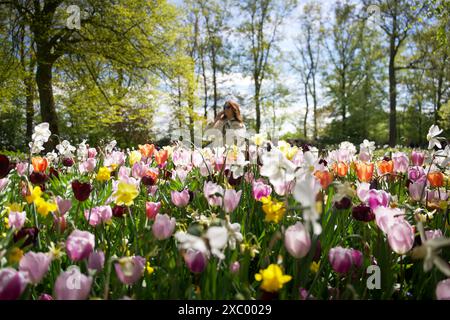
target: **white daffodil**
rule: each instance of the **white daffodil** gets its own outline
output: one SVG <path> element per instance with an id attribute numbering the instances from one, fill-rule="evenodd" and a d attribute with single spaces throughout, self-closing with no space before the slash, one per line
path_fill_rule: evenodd
<path id="1" fill-rule="evenodd" d="M 450 277 L 450 267 L 447 262 L 438 255 L 438 254 L 443 247 L 450 246 L 450 238 L 439 237 L 427 240 L 425 233 L 422 222 L 418 222 L 417 227 L 419 231 L 422 243 L 422 245 L 413 249 L 412 254 L 413 259 L 424 259 L 424 271 L 429 272 L 434 265 L 443 273 L 448 277 Z"/>
<path id="2" fill-rule="evenodd" d="M 275 185 L 279 185 L 287 183 L 294 180 L 295 176 L 295 172 L 296 166 L 290 161 L 277 149 L 273 149 L 272 151 L 264 153 L 261 158 L 263 165 L 260 171 L 261 175 L 269 178 L 270 182 Z"/>
<path id="3" fill-rule="evenodd" d="M 439 166 L 443 168 L 447 167 L 450 163 L 450 145 L 448 145 L 443 149 L 439 150 L 434 153 L 435 155 L 435 163 L 439 165 Z"/>
<path id="4" fill-rule="evenodd" d="M 355 190 L 352 187 L 350 182 L 347 181 L 343 183 L 338 183 L 336 186 L 336 193 L 333 198 L 334 203 L 335 202 L 338 202 L 342 200 L 344 197 L 353 198 L 356 194 Z"/>
<path id="5" fill-rule="evenodd" d="M 240 229 L 241 227 L 239 223 L 235 223 L 231 224 L 229 221 L 229 217 L 225 223 L 225 227 L 228 231 L 228 244 L 230 248 L 230 249 L 234 250 L 236 248 L 236 244 L 242 242 L 243 238 L 242 234 L 240 233 Z"/>
<path id="6" fill-rule="evenodd" d="M 212 254 L 218 258 L 222 260 L 225 259 L 225 254 L 224 256 L 223 250 L 226 246 L 228 242 L 228 230 L 224 227 L 213 226 L 208 229 L 206 233 L 206 237 L 208 240 L 209 245 L 211 253 Z"/>
<path id="7" fill-rule="evenodd" d="M 73 157 L 73 151 L 77 150 L 76 149 L 75 147 L 71 145 L 69 141 L 65 140 L 64 139 L 61 143 L 56 146 L 56 148 L 61 156 L 66 157 Z"/>
<path id="8" fill-rule="evenodd" d="M 209 256 L 209 251 L 205 242 L 203 238 L 196 236 L 190 234 L 186 232 L 179 231 L 174 234 L 175 239 L 179 242 L 179 247 L 182 249 L 186 250 L 191 249 L 199 251 L 206 255 L 208 258 Z"/>
<path id="9" fill-rule="evenodd" d="M 432 149 L 435 145 L 436 146 L 440 149 L 442 147 L 440 142 L 438 138 L 437 138 L 443 131 L 442 129 L 438 129 L 440 128 L 436 125 L 432 125 L 429 130 L 427 135 L 427 139 L 429 142 L 428 149 Z"/>
<path id="10" fill-rule="evenodd" d="M 304 208 L 303 216 L 306 222 L 312 225 L 314 234 L 320 234 L 322 230 L 321 225 L 317 222 L 319 218 L 319 214 L 316 209 L 316 195 L 320 190 L 321 186 L 319 181 L 311 174 L 308 173 L 304 175 L 297 177 L 295 185 L 293 189 L 293 196 Z"/>
<path id="11" fill-rule="evenodd" d="M 32 135 L 32 139 L 34 142 L 38 142 L 38 141 L 43 143 L 47 142 L 50 136 L 51 136 L 51 132 L 49 129 L 49 124 L 46 122 L 45 122 L 35 126 L 34 131 L 34 132 Z"/>

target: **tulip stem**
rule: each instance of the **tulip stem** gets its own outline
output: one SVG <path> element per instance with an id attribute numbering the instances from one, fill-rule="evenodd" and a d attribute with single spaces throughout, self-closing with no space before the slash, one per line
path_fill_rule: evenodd
<path id="1" fill-rule="evenodd" d="M 37 214 L 36 209 L 36 205 L 33 205 L 33 210 L 35 222 L 35 225 L 38 231 L 37 232 L 37 237 L 38 247 L 39 251 L 41 249 L 41 245 L 39 231 L 39 226 Z"/>
<path id="2" fill-rule="evenodd" d="M 108 261 L 107 269 L 106 274 L 106 279 L 104 289 L 104 294 L 103 299 L 106 300 L 108 299 L 109 289 L 110 278 L 111 270 L 112 263 L 114 259 L 112 258 L 111 257 Z"/>
<path id="3" fill-rule="evenodd" d="M 130 219 L 132 223 L 134 231 L 134 235 L 135 249 L 135 254 L 138 254 L 139 249 L 138 242 L 137 229 L 135 221 L 133 217 L 133 215 L 129 206 L 128 208 L 127 206 L 130 217 Z"/>

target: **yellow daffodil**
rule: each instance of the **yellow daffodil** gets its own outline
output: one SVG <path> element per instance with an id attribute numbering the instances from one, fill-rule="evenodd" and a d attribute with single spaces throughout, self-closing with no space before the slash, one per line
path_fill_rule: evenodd
<path id="1" fill-rule="evenodd" d="M 311 272 L 316 273 L 317 273 L 320 267 L 320 261 L 318 262 L 313 261 L 310 266 L 310 268 Z"/>
<path id="2" fill-rule="evenodd" d="M 278 223 L 283 217 L 286 210 L 283 202 L 275 200 L 272 200 L 270 196 L 266 197 L 261 198 L 261 202 L 263 203 L 262 208 L 266 215 L 264 219 L 268 222 L 273 222 Z"/>
<path id="3" fill-rule="evenodd" d="M 35 186 L 31 191 L 31 185 L 30 187 L 30 195 L 26 196 L 26 201 L 30 204 L 34 202 L 38 199 L 41 198 L 42 192 L 41 188 L 39 186 Z"/>
<path id="4" fill-rule="evenodd" d="M 264 143 L 265 139 L 265 136 L 262 134 L 255 134 L 252 139 L 255 144 L 255 145 L 260 146 Z"/>
<path id="5" fill-rule="evenodd" d="M 146 270 L 149 275 L 150 275 L 154 272 L 154 268 L 150 266 L 150 264 L 147 260 L 146 266 Z"/>
<path id="6" fill-rule="evenodd" d="M 282 140 L 278 142 L 278 147 L 279 149 L 287 159 L 292 160 L 292 159 L 298 151 L 298 147 L 294 146 L 293 148 L 288 142 Z"/>
<path id="7" fill-rule="evenodd" d="M 110 175 L 111 171 L 106 167 L 101 167 L 98 172 L 96 176 L 96 180 L 99 181 L 106 181 L 110 179 Z"/>
<path id="8" fill-rule="evenodd" d="M 23 209 L 23 205 L 19 203 L 12 203 L 10 204 L 6 206 L 5 206 L 9 213 L 10 212 L 20 212 L 24 211 L 21 209 Z"/>
<path id="9" fill-rule="evenodd" d="M 141 160 L 142 155 L 139 151 L 135 150 L 133 151 L 131 151 L 129 155 L 129 160 L 130 166 L 134 166 L 133 165 Z"/>
<path id="10" fill-rule="evenodd" d="M 65 253 L 61 245 L 56 245 L 52 242 L 50 242 L 49 251 L 50 254 L 52 258 L 52 260 L 57 260 L 61 259 L 64 255 Z"/>
<path id="11" fill-rule="evenodd" d="M 282 288 L 285 283 L 289 282 L 293 278 L 289 275 L 284 275 L 282 269 L 276 264 L 272 264 L 267 267 L 269 268 L 262 270 L 261 268 L 260 272 L 255 275 L 255 279 L 258 281 L 262 281 L 261 287 L 264 291 L 269 292 L 278 292 Z"/>
<path id="12" fill-rule="evenodd" d="M 39 198 L 35 200 L 35 203 L 37 208 L 37 212 L 44 217 L 46 217 L 47 216 L 49 212 L 53 212 L 57 210 L 57 206 L 55 203 L 46 201 L 44 199 L 40 198 Z"/>
<path id="13" fill-rule="evenodd" d="M 9 228 L 9 221 L 8 217 L 4 217 L 4 223 L 7 228 Z"/>
<path id="14" fill-rule="evenodd" d="M 123 205 L 130 206 L 133 204 L 133 200 L 137 197 L 139 193 L 136 186 L 132 184 L 128 184 L 124 182 L 120 181 L 118 185 L 117 190 L 113 195 L 115 198 L 115 203 L 118 205 Z"/>

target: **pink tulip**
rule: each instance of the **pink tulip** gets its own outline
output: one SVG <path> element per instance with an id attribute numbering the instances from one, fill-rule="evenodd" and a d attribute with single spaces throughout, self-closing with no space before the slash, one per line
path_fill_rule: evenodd
<path id="1" fill-rule="evenodd" d="M 26 213 L 25 211 L 21 212 L 10 211 L 8 217 L 8 225 L 16 230 L 20 230 L 23 226 L 25 222 L 26 218 Z"/>
<path id="2" fill-rule="evenodd" d="M 203 190 L 206 199 L 210 206 L 222 206 L 223 197 L 224 191 L 222 187 L 211 181 L 207 181 L 209 182 L 205 182 Z"/>
<path id="3" fill-rule="evenodd" d="M 80 171 L 81 173 L 88 172 L 92 172 L 95 170 L 96 164 L 96 159 L 92 158 L 88 158 L 87 160 L 80 164 Z"/>
<path id="4" fill-rule="evenodd" d="M 440 229 L 436 229 L 434 230 L 427 230 L 425 231 L 426 239 L 429 240 L 438 238 L 442 238 L 443 237 L 443 233 L 442 232 Z"/>
<path id="5" fill-rule="evenodd" d="M 118 263 L 115 263 L 115 267 L 116 273 L 120 281 L 124 284 L 128 285 L 132 285 L 142 277 L 144 270 L 146 261 L 144 257 L 138 256 L 131 257 L 124 257 L 120 259 Z"/>
<path id="6" fill-rule="evenodd" d="M 370 162 L 371 158 L 371 156 L 369 152 L 365 151 L 361 151 L 359 154 L 359 159 L 362 161 L 366 162 Z"/>
<path id="7" fill-rule="evenodd" d="M 387 207 L 389 203 L 390 197 L 389 193 L 385 192 L 386 191 L 380 190 L 371 189 L 367 192 L 364 203 L 365 201 L 370 207 L 373 210 L 380 206 L 385 207 Z"/>
<path id="8" fill-rule="evenodd" d="M 450 278 L 446 279 L 445 279 L 439 282 L 436 287 L 436 296 L 437 300 L 450 300 Z"/>
<path id="9" fill-rule="evenodd" d="M 398 220 L 388 229 L 387 236 L 389 244 L 393 251 L 397 253 L 402 255 L 412 249 L 414 242 L 414 231 L 411 225 L 407 221 L 403 219 L 404 220 Z"/>
<path id="10" fill-rule="evenodd" d="M 0 192 L 4 190 L 8 184 L 10 180 L 8 179 L 10 178 L 4 178 L 0 179 Z"/>
<path id="11" fill-rule="evenodd" d="M 235 190 L 231 189 L 226 189 L 224 193 L 223 204 L 225 212 L 230 213 L 236 209 L 239 203 L 241 197 L 242 191 L 243 190 L 241 190 L 237 192 Z"/>
<path id="12" fill-rule="evenodd" d="M 310 249 L 311 245 L 311 240 L 309 234 L 306 230 L 304 226 L 301 222 L 298 222 L 294 225 L 288 227 L 285 233 L 284 242 L 286 248 L 289 253 L 294 257 L 298 259 L 305 257 L 308 253 Z"/>
<path id="13" fill-rule="evenodd" d="M 110 206 L 98 206 L 100 207 L 95 207 L 90 210 L 89 209 L 85 210 L 85 218 L 89 221 L 89 225 L 96 226 L 101 223 L 105 223 L 112 219 L 112 210 Z"/>
<path id="14" fill-rule="evenodd" d="M 425 183 L 412 182 L 414 183 L 410 183 L 408 187 L 409 194 L 412 200 L 416 201 L 420 201 L 424 199 L 425 197 L 426 192 L 424 192 Z"/>
<path id="15" fill-rule="evenodd" d="M 361 251 L 354 249 L 350 249 L 351 256 L 352 258 L 352 262 L 353 266 L 357 268 L 358 269 L 360 268 L 363 262 L 363 255 Z"/>
<path id="16" fill-rule="evenodd" d="M 132 171 L 132 176 L 137 179 L 139 179 L 145 176 L 148 169 L 142 162 L 137 162 L 133 164 Z"/>
<path id="17" fill-rule="evenodd" d="M 381 207 L 377 207 L 374 211 L 377 225 L 384 233 L 387 233 L 390 227 L 398 220 L 403 220 L 403 216 L 404 212 L 400 209 L 396 208 Z"/>
<path id="18" fill-rule="evenodd" d="M 43 294 L 40 295 L 38 299 L 38 300 L 45 301 L 49 301 L 53 300 L 53 297 L 51 295 L 43 293 Z"/>
<path id="19" fill-rule="evenodd" d="M 154 222 L 152 228 L 153 235 L 159 240 L 163 240 L 168 238 L 173 234 L 176 224 L 176 222 L 175 218 L 170 218 L 167 214 L 161 215 L 162 214 L 157 214 Z"/>
<path id="20" fill-rule="evenodd" d="M 233 273 L 235 274 L 239 272 L 240 268 L 240 263 L 237 261 L 233 262 L 230 266 L 230 270 L 232 274 Z"/>
<path id="21" fill-rule="evenodd" d="M 393 168 L 394 172 L 400 173 L 404 173 L 407 172 L 409 164 L 409 159 L 405 153 L 401 152 L 396 152 L 392 154 L 392 159 L 394 163 L 394 167 Z"/>
<path id="22" fill-rule="evenodd" d="M 414 166 L 422 166 L 424 162 L 425 154 L 422 152 L 417 151 L 413 150 L 411 154 L 411 160 Z"/>
<path id="23" fill-rule="evenodd" d="M 408 170 L 408 179 L 409 179 L 414 182 L 419 182 L 419 180 L 425 182 L 425 173 L 423 167 L 419 166 L 414 166 L 416 167 L 410 167 Z"/>
<path id="24" fill-rule="evenodd" d="M 252 187 L 252 193 L 255 200 L 259 201 L 261 198 L 269 196 L 271 194 L 272 190 L 271 186 L 264 183 L 265 182 L 258 181 L 254 181 Z"/>
<path id="25" fill-rule="evenodd" d="M 66 214 L 70 209 L 72 205 L 72 203 L 70 199 L 65 200 L 59 196 L 56 197 L 56 202 L 58 209 L 59 214 L 62 215 Z"/>
<path id="26" fill-rule="evenodd" d="M 15 300 L 19 298 L 22 294 L 26 287 L 27 283 L 26 277 L 23 273 L 12 268 L 9 267 L 7 268 L 0 269 L 0 300 Z"/>
<path id="27" fill-rule="evenodd" d="M 183 207 L 187 205 L 189 203 L 190 197 L 189 193 L 187 189 L 184 189 L 184 190 L 180 192 L 176 191 L 171 191 L 171 199 L 174 204 L 178 207 Z"/>
<path id="28" fill-rule="evenodd" d="M 200 251 L 199 251 L 192 249 L 188 249 L 184 255 L 184 259 L 187 266 L 190 271 L 194 273 L 200 273 L 204 271 L 208 262 L 206 256 Z"/>
<path id="29" fill-rule="evenodd" d="M 17 162 L 16 169 L 17 171 L 20 176 L 25 176 L 29 174 L 30 172 L 29 168 L 29 164 L 25 162 L 19 162 L 18 164 Z"/>
<path id="30" fill-rule="evenodd" d="M 57 300 L 84 300 L 88 298 L 91 289 L 92 283 L 92 278 L 85 275 L 80 272 L 78 266 L 72 265 L 66 271 L 61 273 L 57 278 L 55 282 L 54 289 L 54 295 Z"/>
<path id="31" fill-rule="evenodd" d="M 37 253 L 30 251 L 23 256 L 20 261 L 19 266 L 19 270 L 23 272 L 27 275 L 28 282 L 35 284 L 39 283 L 48 271 L 52 260 L 50 255 L 42 252 Z"/>
<path id="32" fill-rule="evenodd" d="M 92 270 L 96 270 L 98 272 L 102 271 L 103 267 L 104 267 L 105 257 L 104 253 L 101 251 L 94 251 L 89 255 L 88 262 L 88 269 Z"/>
<path id="33" fill-rule="evenodd" d="M 67 253 L 69 257 L 72 261 L 79 261 L 89 257 L 89 255 L 93 252 L 95 245 L 95 236 L 89 232 L 85 231 L 78 230 L 74 230 L 67 239 L 66 243 L 66 247 Z"/>
<path id="34" fill-rule="evenodd" d="M 159 211 L 161 207 L 161 203 L 159 202 L 146 202 L 146 215 L 148 219 L 154 219 L 159 212 Z"/>
<path id="35" fill-rule="evenodd" d="M 94 148 L 89 148 L 88 151 L 88 157 L 91 158 L 95 158 L 95 157 L 97 154 L 97 150 Z"/>
<path id="36" fill-rule="evenodd" d="M 430 202 L 434 202 L 445 201 L 448 199 L 448 192 L 444 189 L 446 188 L 441 188 L 439 189 L 427 190 L 426 193 L 427 200 Z"/>
<path id="37" fill-rule="evenodd" d="M 348 272 L 351 268 L 353 263 L 352 260 L 351 250 L 343 248 L 339 246 L 333 248 L 329 251 L 328 258 L 331 265 L 334 271 L 338 273 L 344 274 Z"/>

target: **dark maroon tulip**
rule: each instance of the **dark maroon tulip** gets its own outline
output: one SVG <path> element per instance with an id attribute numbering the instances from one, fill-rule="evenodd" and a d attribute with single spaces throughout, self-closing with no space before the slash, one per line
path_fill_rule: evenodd
<path id="1" fill-rule="evenodd" d="M 334 203 L 335 207 L 338 209 L 346 209 L 350 208 L 351 204 L 352 204 L 351 200 L 347 197 L 343 197 L 340 201 Z"/>
<path id="2" fill-rule="evenodd" d="M 30 175 L 29 179 L 32 184 L 37 185 L 43 185 L 48 180 L 48 176 L 45 173 L 33 171 Z"/>
<path id="3" fill-rule="evenodd" d="M 189 196 L 189 202 L 192 202 L 194 198 L 194 192 L 190 190 L 188 190 Z"/>
<path id="4" fill-rule="evenodd" d="M 49 177 L 53 178 L 57 178 L 58 180 L 59 176 L 59 171 L 56 169 L 52 167 L 49 170 Z"/>
<path id="5" fill-rule="evenodd" d="M 9 173 L 10 169 L 10 162 L 7 156 L 0 154 L 0 179 L 3 178 Z"/>
<path id="6" fill-rule="evenodd" d="M 305 152 L 310 151 L 310 146 L 307 144 L 302 144 L 301 147 L 304 153 Z"/>
<path id="7" fill-rule="evenodd" d="M 69 167 L 73 166 L 74 162 L 75 161 L 71 158 L 67 157 L 62 160 L 62 164 L 67 167 Z"/>
<path id="8" fill-rule="evenodd" d="M 117 205 L 112 208 L 112 215 L 115 217 L 120 218 L 124 215 L 125 211 L 125 206 L 119 206 Z"/>
<path id="9" fill-rule="evenodd" d="M 72 188 L 76 199 L 81 202 L 84 201 L 88 199 L 91 191 L 92 191 L 92 186 L 88 183 L 83 183 L 78 180 L 74 180 L 73 182 L 72 180 Z"/>
<path id="10" fill-rule="evenodd" d="M 37 242 L 37 237 L 39 232 L 38 228 L 34 227 L 29 227 L 31 228 L 23 228 L 16 233 L 13 238 L 13 239 L 15 243 L 23 239 L 25 239 L 21 247 L 22 248 L 32 244 L 35 246 Z"/>
<path id="11" fill-rule="evenodd" d="M 242 176 L 238 178 L 234 178 L 233 174 L 229 169 L 225 169 L 227 170 L 224 170 L 224 173 L 227 178 L 228 181 L 231 186 L 236 186 L 240 184 L 242 179 Z"/>
<path id="12" fill-rule="evenodd" d="M 375 219 L 375 215 L 369 207 L 363 204 L 361 204 L 352 208 L 352 215 L 354 219 L 359 220 L 357 221 L 369 222 Z"/>
<path id="13" fill-rule="evenodd" d="M 327 162 L 325 159 L 320 159 L 319 162 L 319 164 L 324 164 L 322 165 L 327 166 L 328 163 Z"/>
<path id="14" fill-rule="evenodd" d="M 146 175 L 142 177 L 141 180 L 142 183 L 147 186 L 151 186 L 155 185 L 155 181 L 156 182 L 154 178 L 148 175 Z"/>

